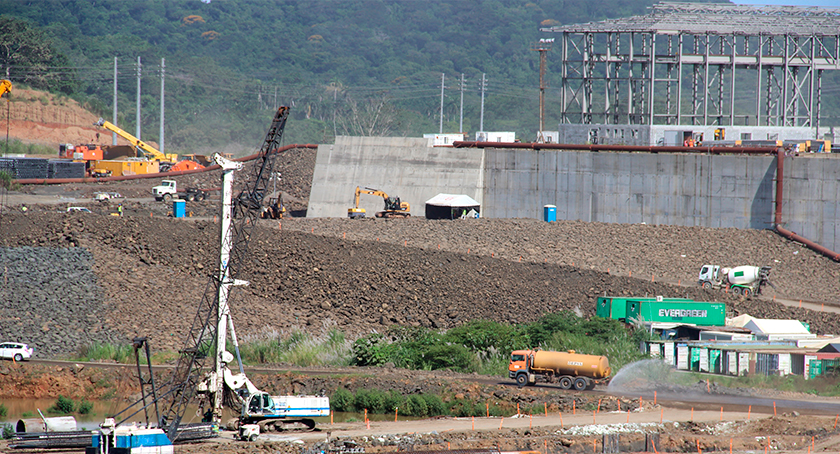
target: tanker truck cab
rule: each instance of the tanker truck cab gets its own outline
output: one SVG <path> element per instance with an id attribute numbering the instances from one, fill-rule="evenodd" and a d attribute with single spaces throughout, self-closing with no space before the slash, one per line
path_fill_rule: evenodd
<path id="1" fill-rule="evenodd" d="M 519 351 L 512 351 L 511 358 L 509 365 L 509 378 L 514 379 L 520 388 L 535 382 L 535 376 L 529 373 L 529 365 L 533 351 L 521 350 Z"/>

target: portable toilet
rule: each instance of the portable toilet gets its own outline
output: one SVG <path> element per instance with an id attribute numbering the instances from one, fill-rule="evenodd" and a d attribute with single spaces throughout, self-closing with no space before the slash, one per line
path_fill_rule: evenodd
<path id="1" fill-rule="evenodd" d="M 179 199 L 174 199 L 173 202 L 173 214 L 175 218 L 181 218 L 185 217 L 185 200 Z"/>
<path id="2" fill-rule="evenodd" d="M 556 221 L 556 206 L 554 205 L 545 205 L 544 208 L 544 220 L 547 222 L 552 222 Z"/>

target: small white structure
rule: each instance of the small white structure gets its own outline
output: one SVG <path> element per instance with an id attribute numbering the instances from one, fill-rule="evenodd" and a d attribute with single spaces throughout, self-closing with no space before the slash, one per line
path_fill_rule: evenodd
<path id="1" fill-rule="evenodd" d="M 422 138 L 432 139 L 432 146 L 452 146 L 453 143 L 457 141 L 464 141 L 466 137 L 466 133 L 445 133 L 443 134 L 424 134 Z"/>
<path id="2" fill-rule="evenodd" d="M 816 334 L 810 333 L 807 327 L 799 320 L 787 320 L 759 319 L 753 318 L 743 327 L 751 330 L 755 336 L 756 340 L 783 340 L 810 339 L 817 338 Z"/>
<path id="3" fill-rule="evenodd" d="M 511 143 L 516 141 L 515 132 L 497 132 L 478 131 L 476 134 L 476 141 L 483 142 L 500 142 Z"/>

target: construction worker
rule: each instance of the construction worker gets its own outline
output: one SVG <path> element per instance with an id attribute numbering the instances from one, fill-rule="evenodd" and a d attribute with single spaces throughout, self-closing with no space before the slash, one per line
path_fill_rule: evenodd
<path id="1" fill-rule="evenodd" d="M 118 214 L 121 218 L 123 215 L 123 207 L 121 203 L 118 206 Z"/>

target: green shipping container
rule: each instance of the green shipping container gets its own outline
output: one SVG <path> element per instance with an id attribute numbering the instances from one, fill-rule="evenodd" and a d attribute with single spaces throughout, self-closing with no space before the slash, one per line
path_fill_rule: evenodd
<path id="1" fill-rule="evenodd" d="M 656 298 L 623 297 L 603 296 L 597 298 L 596 309 L 596 316 L 604 318 L 610 318 L 618 320 L 622 320 L 626 319 L 626 311 L 628 306 L 628 302 L 632 301 L 641 302 L 655 302 Z M 693 302 L 693 300 L 684 298 L 663 298 L 663 302 Z"/>
<path id="2" fill-rule="evenodd" d="M 646 322 L 669 322 L 693 324 L 707 326 L 725 326 L 725 303 L 702 302 L 648 301 L 639 301 L 635 300 L 627 302 L 626 314 L 627 320 L 642 320 Z"/>

